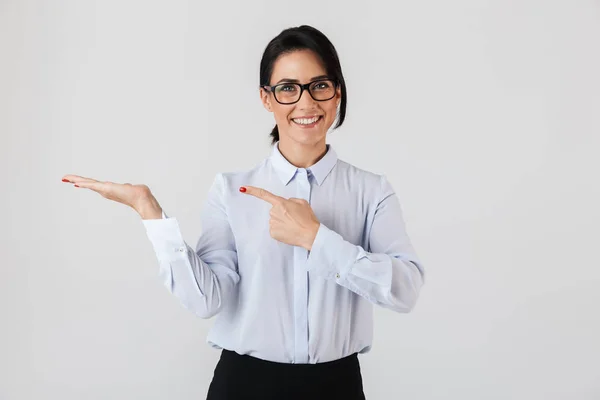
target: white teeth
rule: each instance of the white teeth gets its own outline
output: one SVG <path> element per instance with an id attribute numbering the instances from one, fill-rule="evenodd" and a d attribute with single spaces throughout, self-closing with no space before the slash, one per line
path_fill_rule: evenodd
<path id="1" fill-rule="evenodd" d="M 315 117 L 308 119 L 304 118 L 298 119 L 293 119 L 294 122 L 305 125 L 311 124 L 317 121 L 320 117 Z"/>

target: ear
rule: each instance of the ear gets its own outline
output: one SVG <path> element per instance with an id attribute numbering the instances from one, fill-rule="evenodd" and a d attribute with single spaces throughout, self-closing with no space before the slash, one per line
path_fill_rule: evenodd
<path id="1" fill-rule="evenodd" d="M 338 87 L 336 90 L 336 107 L 338 107 L 340 105 L 341 101 L 341 87 Z"/>
<path id="2" fill-rule="evenodd" d="M 268 92 L 264 89 L 262 87 L 259 89 L 259 93 L 261 100 L 261 101 L 265 109 L 270 112 L 273 112 L 271 105 L 271 99 Z"/>

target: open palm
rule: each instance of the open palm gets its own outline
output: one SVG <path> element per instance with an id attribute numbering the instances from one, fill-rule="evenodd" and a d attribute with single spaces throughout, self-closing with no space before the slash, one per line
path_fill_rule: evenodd
<path id="1" fill-rule="evenodd" d="M 76 187 L 89 189 L 95 191 L 105 198 L 127 205 L 139 212 L 153 197 L 153 196 L 148 186 L 143 184 L 117 183 L 106 181 L 100 181 L 90 178 L 74 175 L 64 175 L 62 182 L 73 183 Z"/>

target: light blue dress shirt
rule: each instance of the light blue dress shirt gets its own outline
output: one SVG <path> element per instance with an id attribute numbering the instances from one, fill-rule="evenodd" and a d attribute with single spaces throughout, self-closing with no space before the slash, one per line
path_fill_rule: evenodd
<path id="1" fill-rule="evenodd" d="M 249 171 L 217 174 L 209 193 L 201 215 L 202 232 L 194 250 L 184 241 L 177 220 L 164 214 L 162 219 L 142 220 L 160 264 L 160 275 L 169 291 L 189 310 L 203 319 L 218 315 L 206 341 L 215 348 L 223 348 L 270 361 L 289 363 L 314 363 L 332 361 L 356 352 L 365 353 L 371 349 L 373 330 L 373 304 L 404 313 L 414 308 L 424 278 L 424 271 L 407 234 L 398 197 L 385 176 L 365 171 L 339 159 L 330 144 L 325 156 L 309 168 L 296 168 L 283 157 L 275 144 L 271 155 Z M 311 251 L 277 241 L 269 233 L 270 203 L 238 191 L 244 185 L 260 187 L 285 198 L 299 198 L 307 200 L 321 223 Z"/>

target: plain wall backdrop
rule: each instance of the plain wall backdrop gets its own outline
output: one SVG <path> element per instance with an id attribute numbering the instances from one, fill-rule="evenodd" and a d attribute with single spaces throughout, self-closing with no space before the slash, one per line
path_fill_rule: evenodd
<path id="1" fill-rule="evenodd" d="M 201 320 L 184 309 L 159 281 L 157 261 L 138 214 L 125 206 L 60 181 L 67 172 L 103 180 L 148 184 L 168 214 L 179 219 L 186 242 L 194 245 L 200 232 L 199 212 L 215 173 L 248 169 L 270 154 L 269 133 L 275 121 L 259 102 L 258 73 L 260 58 L 268 41 L 285 28 L 308 23 L 323 31 L 337 47 L 348 86 L 348 115 L 344 126 L 328 137 L 341 158 L 369 171 L 386 174 L 399 194 L 411 238 L 426 268 L 427 279 L 415 311 L 405 315 L 377 308 L 373 351 L 360 357 L 367 399 L 545 400 L 600 399 L 600 211 L 600 2 L 591 0 L 325 1 L 184 1 L 0 0 L 0 177 L 2 181 L 0 236 L 0 400 L 203 399 L 220 353 L 204 342 L 213 320 Z"/>

